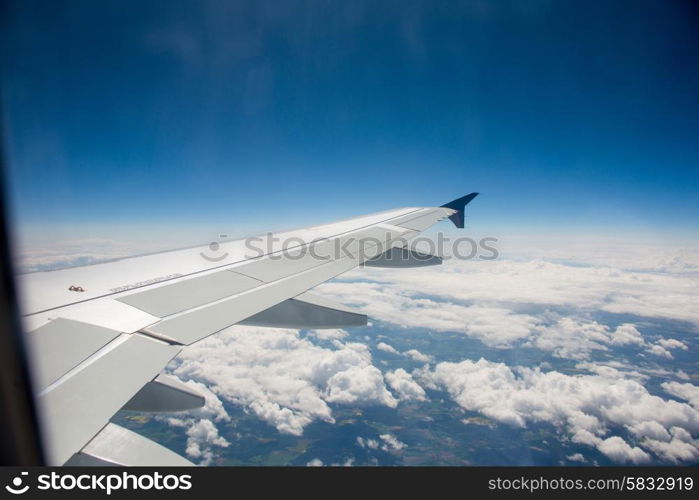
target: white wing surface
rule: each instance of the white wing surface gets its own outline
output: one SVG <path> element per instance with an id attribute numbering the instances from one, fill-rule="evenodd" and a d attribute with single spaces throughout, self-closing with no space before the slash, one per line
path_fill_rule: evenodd
<path id="1" fill-rule="evenodd" d="M 21 275 L 17 278 L 48 462 L 52 464 L 182 465 L 190 462 L 154 442 L 109 422 L 118 410 L 169 412 L 195 408 L 203 404 L 203 398 L 181 383 L 160 373 L 182 348 L 235 324 L 301 328 L 336 328 L 367 324 L 365 315 L 308 292 L 311 288 L 362 264 L 391 267 L 439 264 L 439 257 L 420 259 L 407 250 L 394 251 L 427 228 L 447 217 L 462 228 L 464 206 L 477 195 L 473 193 L 440 207 L 418 207 L 397 209 L 327 224 L 257 238 L 220 243 L 215 253 L 205 246 L 130 258 L 95 265 Z M 410 257 L 397 262 L 395 256 Z"/>

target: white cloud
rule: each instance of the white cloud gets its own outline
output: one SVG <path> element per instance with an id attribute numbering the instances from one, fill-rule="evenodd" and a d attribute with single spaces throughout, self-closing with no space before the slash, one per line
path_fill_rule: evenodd
<path id="1" fill-rule="evenodd" d="M 323 340 L 341 340 L 348 336 L 348 334 L 345 330 L 339 329 L 324 329 L 320 330 L 311 330 L 308 334 L 318 339 Z"/>
<path id="2" fill-rule="evenodd" d="M 219 435 L 217 427 L 208 419 L 202 419 L 189 427 L 186 432 L 187 436 L 186 453 L 189 456 L 196 459 L 200 459 L 200 465 L 209 465 L 214 457 L 212 449 L 213 446 L 224 447 L 228 447 L 230 443 L 225 439 Z"/>
<path id="3" fill-rule="evenodd" d="M 593 351 L 608 351 L 610 346 L 636 345 L 643 346 L 645 342 L 642 335 L 633 324 L 624 323 L 613 330 L 608 326 L 594 321 L 582 320 L 571 317 L 562 317 L 551 312 L 549 316 L 555 319 L 550 325 L 541 327 L 528 344 L 537 348 L 552 352 L 554 356 L 564 358 L 582 360 L 588 359 Z"/>
<path id="4" fill-rule="evenodd" d="M 663 425 L 655 421 L 643 421 L 627 426 L 627 427 L 632 434 L 639 438 L 647 438 L 657 440 L 666 441 L 670 441 L 670 434 Z"/>
<path id="5" fill-rule="evenodd" d="M 413 400 L 422 401 L 426 400 L 426 395 L 424 389 L 415 381 L 411 375 L 403 369 L 401 368 L 394 371 L 387 372 L 384 376 L 389 385 L 395 392 L 401 400 Z"/>
<path id="6" fill-rule="evenodd" d="M 568 432 L 573 442 L 594 446 L 618 463 L 645 463 L 649 458 L 648 451 L 654 451 L 650 446 L 645 451 L 643 441 L 637 446 L 628 445 L 620 436 L 606 437 L 612 427 L 627 427 L 640 432 L 644 423 L 656 424 L 666 429 L 678 427 L 690 434 L 699 432 L 699 411 L 685 404 L 651 395 L 638 381 L 618 377 L 620 372 L 604 375 L 566 375 L 555 371 L 543 372 L 538 369 L 520 367 L 513 370 L 503 364 L 480 359 L 477 363 L 467 359 L 459 363 L 440 362 L 433 371 L 422 370 L 414 372 L 435 386 L 445 388 L 460 406 L 471 411 L 477 411 L 490 418 L 518 427 L 524 427 L 529 422 L 547 422 Z"/>
<path id="7" fill-rule="evenodd" d="M 323 466 L 323 461 L 317 458 L 315 458 L 311 460 L 305 464 L 310 467 L 319 467 Z"/>
<path id="8" fill-rule="evenodd" d="M 528 345 L 551 352 L 558 357 L 582 360 L 588 359 L 593 351 L 608 351 L 610 346 L 647 345 L 642 334 L 634 324 L 626 323 L 613 328 L 598 322 L 547 312 L 537 317 L 530 314 L 516 313 L 502 306 L 488 305 L 468 305 L 440 302 L 411 294 L 422 294 L 421 289 L 411 289 L 411 284 L 398 279 L 398 283 L 329 283 L 321 286 L 322 291 L 344 302 L 353 300 L 358 303 L 358 307 L 365 310 L 374 317 L 406 327 L 425 327 L 441 331 L 462 331 L 468 336 L 479 340 L 487 346 L 500 348 L 511 347 L 522 340 Z M 663 354 L 661 347 L 648 346 L 649 351 L 658 354 Z M 383 343 L 379 348 L 390 352 L 388 344 Z M 418 361 L 429 362 L 427 358 Z M 453 293 L 447 290 L 446 295 Z"/>
<path id="9" fill-rule="evenodd" d="M 661 346 L 666 349 L 680 349 L 686 351 L 688 350 L 688 346 L 684 343 L 676 339 L 669 338 L 671 339 L 660 339 L 657 343 Z"/>
<path id="10" fill-rule="evenodd" d="M 363 448 L 373 449 L 374 450 L 379 448 L 379 443 L 377 440 L 368 438 L 357 437 L 357 442 L 360 447 Z"/>
<path id="11" fill-rule="evenodd" d="M 584 362 L 578 363 L 574 366 L 580 370 L 584 370 L 610 378 L 628 378 L 633 379 L 643 384 L 651 377 L 668 378 L 677 378 L 683 380 L 688 380 L 689 378 L 687 374 L 680 370 L 670 370 L 662 368 L 658 366 L 639 365 L 632 360 L 622 362 L 618 360 L 607 360 L 603 362 Z"/>
<path id="12" fill-rule="evenodd" d="M 416 349 L 411 349 L 402 353 L 411 359 L 415 361 L 424 363 L 428 363 L 432 361 L 432 357 L 422 353 Z"/>
<path id="13" fill-rule="evenodd" d="M 407 447 L 407 445 L 398 440 L 396 437 L 390 434 L 382 434 L 378 437 L 386 443 L 382 445 L 381 448 L 384 451 L 399 451 Z"/>
<path id="14" fill-rule="evenodd" d="M 380 350 L 393 354 L 398 355 L 400 354 L 395 348 L 390 345 L 383 342 L 379 342 L 376 347 Z"/>
<path id="15" fill-rule="evenodd" d="M 336 467 L 350 467 L 354 465 L 355 459 L 352 457 L 344 459 L 344 462 L 332 463 L 331 466 Z"/>
<path id="16" fill-rule="evenodd" d="M 205 397 L 205 403 L 202 408 L 191 410 L 188 413 L 193 416 L 203 418 L 212 419 L 217 422 L 230 421 L 230 417 L 227 413 L 219 397 L 215 394 L 205 385 L 199 382 L 192 380 L 187 380 L 184 385 L 188 386 L 200 394 Z"/>
<path id="17" fill-rule="evenodd" d="M 542 328 L 539 335 L 533 338 L 529 344 L 540 349 L 553 352 L 553 356 L 574 359 L 588 359 L 592 350 L 608 350 L 605 344 L 610 342 L 607 327 L 596 322 L 582 321 L 567 317 L 558 319 L 554 324 Z"/>
<path id="18" fill-rule="evenodd" d="M 401 325 L 461 331 L 470 318 L 461 316 L 464 306 L 435 301 L 425 297 L 439 297 L 448 301 L 466 304 L 476 303 L 480 307 L 505 308 L 499 317 L 510 312 L 510 304 L 531 304 L 633 314 L 641 316 L 687 320 L 699 325 L 699 309 L 695 307 L 699 286 L 699 273 L 671 274 L 657 272 L 657 266 L 638 266 L 636 261 L 617 267 L 610 267 L 606 261 L 621 255 L 606 253 L 584 265 L 545 261 L 539 258 L 523 261 L 501 259 L 493 261 L 470 261 L 448 260 L 442 265 L 429 268 L 402 269 L 400 274 L 388 269 L 374 268 L 359 269 L 343 275 L 342 280 L 353 281 L 361 279 L 362 283 L 352 283 L 353 294 L 346 287 L 347 283 L 328 283 L 318 288 L 325 292 L 360 306 L 375 318 Z M 506 321 L 497 333 L 505 340 L 524 337 L 533 319 L 512 314 L 515 325 L 508 327 Z M 403 318 L 399 312 L 406 301 L 411 302 L 410 312 Z M 485 318 L 485 328 L 498 322 Z M 549 255 L 556 250 L 549 248 L 538 255 Z M 430 313 L 429 307 L 438 308 L 441 314 Z M 482 329 L 475 318 L 476 331 Z M 496 319 L 496 313 L 487 315 Z M 454 286 L 461 282 L 465 286 Z"/>
<path id="19" fill-rule="evenodd" d="M 644 447 L 648 448 L 664 460 L 675 463 L 688 462 L 696 462 L 699 458 L 699 440 L 695 440 L 686 430 L 678 427 L 674 427 L 670 429 L 671 439 L 662 439 L 658 440 L 652 439 L 648 439 L 643 442 Z"/>
<path id="20" fill-rule="evenodd" d="M 647 463 L 651 460 L 651 456 L 647 453 L 638 447 L 633 447 L 621 438 L 617 436 L 613 436 L 600 441 L 597 445 L 598 450 L 606 455 L 615 462 L 622 463 L 642 464 Z"/>
<path id="21" fill-rule="evenodd" d="M 52 270 L 70 267 L 88 265 L 136 255 L 169 249 L 168 242 L 163 242 L 150 240 L 145 242 L 122 241 L 100 238 L 91 238 L 78 240 L 58 241 L 50 244 L 34 245 L 25 245 L 15 257 L 15 264 L 20 273 Z"/>
<path id="22" fill-rule="evenodd" d="M 213 393 L 223 399 L 252 411 L 283 433 L 301 435 L 304 427 L 315 420 L 334 422 L 329 403 L 364 405 L 379 404 L 395 408 L 397 401 L 385 386 L 381 372 L 371 364 L 371 354 L 367 345 L 333 340 L 333 348 L 325 348 L 314 345 L 308 338 L 301 338 L 296 330 L 290 330 L 235 326 L 185 349 L 170 365 L 169 370 L 183 380 L 192 379 L 208 385 Z"/>
<path id="23" fill-rule="evenodd" d="M 219 436 L 217 428 L 213 422 L 230 422 L 230 417 L 225 410 L 221 401 L 207 386 L 193 380 L 189 380 L 183 383 L 205 397 L 205 403 L 203 407 L 196 409 L 177 413 L 172 416 L 156 415 L 156 419 L 171 426 L 185 429 L 187 440 L 185 453 L 193 459 L 199 459 L 200 465 L 209 465 L 215 456 L 214 447 L 227 447 L 229 444 L 227 440 Z"/>
<path id="24" fill-rule="evenodd" d="M 585 370 L 603 377 L 610 378 L 620 378 L 624 377 L 628 378 L 632 378 L 641 382 L 647 380 L 648 376 L 636 372 L 622 371 L 625 367 L 619 363 L 610 362 L 605 364 L 601 363 L 583 362 L 575 364 L 575 367 L 579 370 Z"/>
<path id="25" fill-rule="evenodd" d="M 385 387 L 383 376 L 379 369 L 373 366 L 356 367 L 354 366 L 333 375 L 327 382 L 326 401 L 331 402 L 348 404 L 371 405 L 383 405 L 393 408 L 397 407 L 397 401 Z"/>
<path id="26" fill-rule="evenodd" d="M 626 323 L 617 327 L 614 331 L 610 333 L 610 343 L 613 345 L 637 345 L 641 346 L 645 345 L 645 340 L 641 334 L 633 324 Z"/>
<path id="27" fill-rule="evenodd" d="M 583 463 L 587 462 L 587 461 L 584 456 L 580 453 L 576 453 L 565 457 L 567 458 L 566 459 L 572 462 L 578 462 Z"/>
<path id="28" fill-rule="evenodd" d="M 660 385 L 666 392 L 678 398 L 688 401 L 690 405 L 699 410 L 699 386 L 696 386 L 690 383 L 665 382 Z"/>
<path id="29" fill-rule="evenodd" d="M 567 238 L 565 242 L 558 238 L 553 240 L 537 237 L 533 243 L 520 240 L 512 243 L 518 248 L 511 248 L 520 257 L 531 259 L 545 255 L 549 261 L 567 263 L 573 262 L 577 264 L 595 267 L 610 267 L 618 270 L 649 273 L 686 274 L 699 271 L 699 248 L 695 244 L 681 246 L 662 244 L 646 244 L 636 241 L 605 240 L 598 238 Z"/>
<path id="30" fill-rule="evenodd" d="M 414 289 L 402 282 L 389 284 L 364 282 L 333 282 L 316 287 L 320 293 L 347 303 L 351 303 L 371 317 L 406 327 L 425 327 L 440 331 L 458 331 L 480 340 L 486 345 L 494 347 L 508 347 L 518 340 L 528 337 L 537 324 L 536 319 L 530 315 L 515 313 L 506 308 L 481 304 L 472 306 L 438 301 L 414 295 L 423 295 L 419 289 Z"/>
<path id="31" fill-rule="evenodd" d="M 513 304 L 545 305 L 555 307 L 574 307 L 578 314 L 585 311 L 612 310 L 616 312 L 630 312 L 644 316 L 675 317 L 675 311 L 661 311 L 649 306 L 642 312 L 635 306 L 627 311 L 618 305 L 643 289 L 643 283 L 660 280 L 657 274 L 642 275 L 605 268 L 583 268 L 545 262 L 479 262 L 476 268 L 472 262 L 450 261 L 444 269 L 430 270 L 429 279 L 415 271 L 388 274 L 379 269 L 355 271 L 356 276 L 362 275 L 362 282 L 331 282 L 318 287 L 321 292 L 341 302 L 352 303 L 375 318 L 405 327 L 420 327 L 443 331 L 456 331 L 479 340 L 488 347 L 509 348 L 521 344 L 552 352 L 557 357 L 586 361 L 596 351 L 609 351 L 612 346 L 642 346 L 648 353 L 672 359 L 670 349 L 687 347 L 675 339 L 661 339 L 655 344 L 648 343 L 635 324 L 625 323 L 613 328 L 599 322 L 546 310 L 538 315 L 512 311 Z M 669 278 L 684 294 L 681 299 L 684 305 L 696 299 L 697 292 L 692 286 L 699 285 L 699 281 L 673 276 Z M 659 281 L 645 300 L 662 300 L 666 291 L 661 289 L 665 284 Z M 469 283 L 469 287 L 454 287 L 453 282 L 460 278 Z M 508 289 L 501 288 L 501 274 L 507 277 Z M 564 291 L 559 288 L 569 278 L 573 280 Z M 541 295 L 532 296 L 530 287 L 539 290 Z M 477 303 L 472 305 L 450 302 L 453 300 Z M 487 271 L 494 276 L 480 276 Z M 534 271 L 540 272 L 542 276 L 533 276 Z M 522 294 L 513 297 L 512 290 Z M 686 310 L 678 317 L 686 318 Z M 695 319 L 699 325 L 699 314 Z"/>
<path id="32" fill-rule="evenodd" d="M 660 345 L 656 344 L 652 344 L 645 350 L 652 354 L 663 357 L 667 359 L 675 359 L 671 352 L 666 349 Z"/>

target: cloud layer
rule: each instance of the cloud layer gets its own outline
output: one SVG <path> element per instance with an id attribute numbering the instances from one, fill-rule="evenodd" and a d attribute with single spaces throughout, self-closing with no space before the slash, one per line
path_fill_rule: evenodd
<path id="1" fill-rule="evenodd" d="M 537 368 L 513 367 L 481 359 L 477 361 L 465 360 L 459 363 L 442 362 L 432 370 L 424 369 L 417 372 L 420 378 L 427 386 L 446 390 L 462 408 L 480 413 L 497 421 L 516 427 L 524 427 L 530 422 L 547 422 L 560 429 L 572 442 L 593 446 L 614 461 L 620 463 L 642 464 L 651 461 L 651 452 L 663 459 L 671 461 L 699 460 L 699 443 L 691 437 L 699 433 L 699 411 L 691 405 L 651 395 L 639 381 L 620 377 L 618 372 L 609 372 L 605 375 L 568 375 L 555 371 L 544 372 Z M 616 434 L 621 428 L 635 437 L 636 443 L 631 444 Z M 666 388 L 689 396 L 692 387 L 678 387 L 673 385 Z"/>
<path id="2" fill-rule="evenodd" d="M 373 365 L 369 348 L 363 344 L 332 340 L 332 347 L 320 347 L 294 330 L 274 329 L 236 326 L 185 349 L 168 369 L 182 379 L 193 379 L 206 383 L 218 397 L 251 411 L 283 433 L 300 435 L 308 424 L 316 420 L 334 423 L 329 403 L 355 405 L 381 405 L 394 408 L 399 402 L 388 389 L 381 371 Z M 397 385 L 412 397 L 417 392 L 407 379 Z"/>
<path id="3" fill-rule="evenodd" d="M 699 288 L 699 273 L 694 268 L 694 260 L 685 263 L 675 262 L 675 267 L 690 270 L 682 273 L 658 272 L 668 265 L 662 254 L 658 255 L 658 263 L 654 266 L 647 256 L 631 255 L 624 259 L 624 248 L 590 257 L 590 264 L 553 262 L 539 258 L 520 260 L 473 261 L 447 260 L 443 265 L 426 268 L 400 269 L 363 268 L 343 275 L 343 281 L 361 281 L 353 296 L 346 293 L 341 282 L 323 284 L 318 289 L 330 294 L 350 298 L 350 302 L 362 306 L 371 316 L 398 324 L 417 325 L 424 314 L 422 324 L 429 323 L 431 328 L 446 329 L 472 324 L 476 331 L 500 329 L 505 339 L 528 335 L 523 330 L 530 329 L 532 318 L 512 313 L 517 305 L 531 305 L 633 314 L 640 316 L 684 320 L 699 325 L 699 310 L 695 306 Z M 394 312 L 408 301 L 412 312 L 404 318 Z M 439 297 L 450 302 L 433 311 L 435 303 L 427 297 Z M 600 264 L 606 260 L 617 261 L 618 267 Z M 477 308 L 452 309 L 456 303 Z M 499 311 L 487 311 L 484 318 L 482 308 L 503 309 Z M 692 259 L 698 254 L 692 249 Z"/>
<path id="4" fill-rule="evenodd" d="M 354 271 L 343 276 L 342 280 L 319 285 L 318 291 L 338 301 L 354 305 L 373 318 L 405 327 L 418 327 L 441 331 L 456 331 L 478 340 L 488 347 L 501 348 L 528 346 L 551 352 L 556 357 L 580 360 L 589 359 L 592 353 L 622 346 L 632 347 L 661 358 L 674 359 L 673 351 L 689 349 L 681 340 L 655 336 L 647 338 L 641 326 L 631 323 L 609 326 L 590 318 L 602 312 L 628 314 L 644 317 L 685 320 L 699 327 L 699 309 L 692 306 L 699 298 L 699 273 L 678 274 L 556 263 L 542 260 L 524 261 L 507 260 L 483 262 L 449 260 L 443 265 L 430 268 L 387 270 L 373 268 Z"/>
<path id="5" fill-rule="evenodd" d="M 301 435 L 305 426 L 316 420 L 334 423 L 330 404 L 397 406 L 400 401 L 427 401 L 429 389 L 445 390 L 463 408 L 511 426 L 522 427 L 535 422 L 546 422 L 557 428 L 563 441 L 591 446 L 616 463 L 645 464 L 657 459 L 673 464 L 699 460 L 696 436 L 699 432 L 696 385 L 669 381 L 661 387 L 682 402 L 653 395 L 643 385 L 651 375 L 677 376 L 681 373 L 659 368 L 639 372 L 630 361 L 589 362 L 596 353 L 612 353 L 621 348 L 630 349 L 630 355 L 672 360 L 675 352 L 688 352 L 686 342 L 648 332 L 643 324 L 627 322 L 611 326 L 589 317 L 597 311 L 617 312 L 652 317 L 681 319 L 699 324 L 699 315 L 685 306 L 696 298 L 696 277 L 634 268 L 583 266 L 535 260 L 531 261 L 466 262 L 451 261 L 440 267 L 417 270 L 357 270 L 336 281 L 321 285 L 317 291 L 338 301 L 354 305 L 376 319 L 402 326 L 461 332 L 491 348 L 506 349 L 525 347 L 548 352 L 551 356 L 579 361 L 576 368 L 589 374 L 570 374 L 530 367 L 514 367 L 488 361 L 441 362 L 413 348 L 402 352 L 384 341 L 375 343 L 376 350 L 426 364 L 412 373 L 400 368 L 382 371 L 374 364 L 366 344 L 347 341 L 347 333 L 341 330 L 309 332 L 305 337 L 293 330 L 234 327 L 187 349 L 170 368 L 176 375 L 205 382 L 221 398 L 255 413 L 283 433 Z M 391 439 L 382 435 L 377 439 L 357 438 L 362 448 L 399 451 Z M 206 424 L 197 423 L 197 431 L 187 432 L 210 448 L 216 445 L 216 435 L 204 433 Z M 586 461 L 580 453 L 571 455 L 570 461 Z"/>
<path id="6" fill-rule="evenodd" d="M 427 402 L 430 389 L 446 391 L 459 406 L 506 425 L 521 427 L 543 421 L 557 429 L 562 441 L 592 447 L 616 463 L 642 464 L 657 460 L 667 463 L 693 463 L 699 460 L 699 387 L 687 382 L 692 376 L 667 364 L 692 352 L 693 340 L 678 337 L 671 329 L 660 331 L 649 328 L 643 318 L 682 320 L 699 328 L 699 252 L 695 249 L 654 250 L 637 246 L 614 245 L 593 247 L 546 248 L 495 261 L 446 261 L 444 265 L 421 269 L 357 269 L 317 288 L 318 293 L 362 310 L 373 318 L 402 327 L 423 328 L 439 332 L 459 332 L 491 349 L 537 349 L 557 358 L 574 360 L 577 374 L 533 367 L 511 366 L 482 359 L 445 362 L 412 348 L 399 350 L 385 341 L 374 344 L 383 356 L 384 372 L 372 362 L 369 337 L 356 342 L 343 330 L 300 331 L 236 326 L 187 348 L 167 369 L 207 397 L 204 409 L 159 419 L 184 430 L 187 456 L 199 463 L 209 464 L 236 439 L 222 401 L 239 406 L 273 426 L 278 432 L 299 436 L 312 421 L 334 422 L 332 405 L 397 407 L 401 401 Z M 151 249 L 105 240 L 66 242 L 51 248 L 35 248 L 21 256 L 24 270 L 39 270 L 95 262 Z M 395 435 L 386 433 L 373 438 L 356 438 L 360 448 L 398 453 L 406 446 Z M 652 376 L 664 377 L 661 396 L 652 394 L 645 385 Z M 607 324 L 600 313 L 615 313 L 634 316 L 619 323 Z M 409 359 L 425 365 L 411 373 L 393 364 Z M 572 463 L 588 461 L 580 452 L 567 456 Z M 342 458 L 336 465 L 353 464 L 353 458 Z M 657 361 L 640 368 L 638 359 Z M 309 461 L 309 466 L 323 463 L 318 459 Z"/>

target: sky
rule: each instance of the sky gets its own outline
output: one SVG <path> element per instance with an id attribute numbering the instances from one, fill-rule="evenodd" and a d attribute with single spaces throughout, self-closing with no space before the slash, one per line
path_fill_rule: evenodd
<path id="1" fill-rule="evenodd" d="M 245 408 L 282 434 L 300 435 L 311 422 L 331 422 L 337 407 L 366 404 L 393 408 L 438 389 L 458 406 L 506 426 L 546 422 L 566 446 L 576 442 L 589 459 L 598 451 L 617 463 L 646 463 L 651 455 L 665 463 L 695 463 L 699 457 L 696 346 L 699 251 L 699 10 L 695 3 L 678 1 L 330 1 L 22 1 L 0 1 L 0 109 L 9 201 L 18 241 L 40 243 L 16 261 L 28 271 L 92 263 L 150 249 L 129 242 L 150 237 L 155 247 L 209 242 L 219 232 L 240 236 L 319 223 L 402 206 L 437 206 L 474 191 L 481 194 L 467 208 L 467 235 L 498 237 L 502 260 L 447 261 L 443 266 L 409 270 L 358 269 L 318 288 L 319 293 L 365 312 L 377 325 L 358 335 L 340 330 L 305 333 L 239 326 L 187 349 L 168 371 L 206 392 L 208 415 L 179 421 L 190 458 L 210 460 L 206 454 L 241 442 L 224 424 L 232 406 Z M 531 233 L 546 236 L 519 248 L 515 259 L 507 250 Z M 279 388 L 296 387 L 303 396 L 295 400 Z M 602 246 L 593 238 L 621 239 Z"/>
<path id="2" fill-rule="evenodd" d="M 477 232 L 504 234 L 532 231 L 696 239 L 699 210 L 699 10 L 690 2 L 638 1 L 594 2 L 415 2 L 355 1 L 351 2 L 83 1 L 44 2 L 28 1 L 4 3 L 0 78 L 10 206 L 20 234 L 64 238 L 179 231 L 261 231 L 308 225 L 396 207 L 440 205 L 473 190 L 482 193 L 469 209 L 471 227 Z"/>

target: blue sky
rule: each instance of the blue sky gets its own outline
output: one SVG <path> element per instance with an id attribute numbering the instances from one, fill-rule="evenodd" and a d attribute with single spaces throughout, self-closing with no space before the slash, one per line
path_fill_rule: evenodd
<path id="1" fill-rule="evenodd" d="M 657 234 L 696 238 L 699 209 L 699 34 L 697 9 L 688 2 L 210 2 L 44 2 L 22 1 L 6 7 L 2 39 L 2 103 L 12 207 L 22 231 L 64 228 L 83 237 L 100 227 L 182 228 L 209 225 L 226 230 L 262 230 L 315 223 L 404 205 L 437 205 L 474 190 L 482 193 L 470 209 L 472 223 L 480 232 L 525 230 Z"/>

